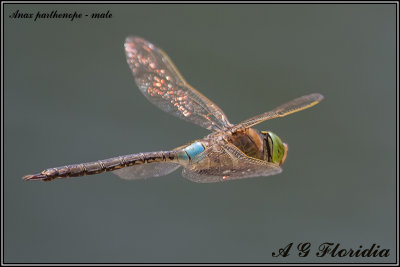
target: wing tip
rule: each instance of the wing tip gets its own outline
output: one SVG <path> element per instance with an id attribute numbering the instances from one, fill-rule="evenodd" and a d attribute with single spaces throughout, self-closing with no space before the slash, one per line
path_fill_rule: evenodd
<path id="1" fill-rule="evenodd" d="M 315 102 L 321 102 L 324 98 L 324 96 L 322 94 L 318 93 L 315 93 L 308 95 L 313 98 Z"/>
<path id="2" fill-rule="evenodd" d="M 143 38 L 138 36 L 133 35 L 131 36 L 127 36 L 125 39 L 125 46 L 130 45 L 130 46 L 140 44 L 144 44 L 148 46 L 151 46 L 152 44 L 150 42 Z"/>

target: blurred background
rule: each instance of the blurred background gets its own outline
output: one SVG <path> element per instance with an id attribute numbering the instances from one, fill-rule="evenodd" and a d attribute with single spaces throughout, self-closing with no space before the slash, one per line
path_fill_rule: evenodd
<path id="1" fill-rule="evenodd" d="M 396 4 L 233 4 L 219 5 L 115 4 L 72 5 L 54 4 L 4 4 L 4 259 L 6 263 L 73 263 L 188 262 L 192 263 L 221 262 L 227 263 L 348 262 L 396 262 L 396 234 Z M 41 171 L 46 168 L 90 161 L 139 152 L 171 149 L 209 134 L 207 130 L 166 114 L 148 102 L 138 89 L 126 62 L 123 45 L 128 35 L 136 35 L 147 39 L 167 52 L 188 82 L 221 107 L 233 124 L 264 112 L 294 98 L 314 92 L 322 93 L 326 100 L 311 109 L 257 125 L 257 129 L 275 131 L 290 147 L 283 173 L 275 176 L 214 184 L 196 184 L 187 180 L 177 171 L 167 176 L 139 181 L 125 181 L 110 173 L 46 183 L 21 181 L 23 175 Z M 391 251 L 388 258 L 315 257 L 319 245 L 325 242 L 340 243 L 340 248 L 349 249 L 369 248 L 374 244 Z M 71 21 L 64 19 L 15 19 L 8 17 L 18 10 L 22 13 L 67 12 L 87 14 L 109 11 L 113 17 L 108 19 L 92 19 L 85 17 Z M 310 256 L 304 258 L 298 257 L 296 247 L 299 242 L 311 242 Z M 293 247 L 288 258 L 276 258 L 271 255 L 292 242 Z"/>

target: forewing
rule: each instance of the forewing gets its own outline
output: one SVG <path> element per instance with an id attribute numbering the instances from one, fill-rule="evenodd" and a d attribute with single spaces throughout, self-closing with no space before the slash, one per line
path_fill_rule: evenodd
<path id="1" fill-rule="evenodd" d="M 315 93 L 297 98 L 280 106 L 279 106 L 272 110 L 262 114 L 253 117 L 242 122 L 235 126 L 233 130 L 241 128 L 248 128 L 267 120 L 279 117 L 283 117 L 296 112 L 309 108 L 317 104 L 325 98 L 321 94 Z"/>
<path id="2" fill-rule="evenodd" d="M 204 151 L 190 164 L 184 169 L 182 173 L 184 177 L 194 182 L 201 183 L 210 183 L 254 177 L 275 175 L 279 173 L 283 170 L 276 164 L 252 158 L 247 156 L 232 144 L 226 144 L 222 145 L 214 145 Z"/>
<path id="3" fill-rule="evenodd" d="M 113 173 L 124 179 L 129 180 L 135 180 L 148 178 L 153 177 L 157 177 L 166 175 L 174 171 L 180 167 L 180 164 L 160 162 L 156 162 L 154 163 L 136 165 L 128 167 L 123 168 L 113 171 Z"/>
<path id="4" fill-rule="evenodd" d="M 140 90 L 146 97 L 151 102 L 166 112 L 183 119 L 199 125 L 210 130 L 217 131 L 225 128 L 231 125 L 222 110 L 215 104 L 192 87 L 186 82 L 173 63 L 163 51 L 144 39 L 137 37 L 127 37 L 125 44 L 125 48 L 127 61 L 133 73 L 136 82 Z"/>

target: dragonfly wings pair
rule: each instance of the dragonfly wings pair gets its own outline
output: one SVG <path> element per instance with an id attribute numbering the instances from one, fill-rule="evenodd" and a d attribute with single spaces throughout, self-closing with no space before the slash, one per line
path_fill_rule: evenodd
<path id="1" fill-rule="evenodd" d="M 140 91 L 145 95 L 148 100 L 166 112 L 215 132 L 234 131 L 239 129 L 251 127 L 266 120 L 285 116 L 317 104 L 323 97 L 319 94 L 312 94 L 298 98 L 278 107 L 271 111 L 254 117 L 235 125 L 231 124 L 222 110 L 214 103 L 192 87 L 186 81 L 164 51 L 145 40 L 137 37 L 127 37 L 125 44 L 125 49 L 128 63 L 132 71 Z M 250 177 L 274 175 L 282 171 L 281 167 L 277 164 L 249 157 L 232 144 L 215 142 L 186 166 L 183 171 L 183 176 L 195 182 L 210 182 L 223 181 L 229 177 L 230 180 Z M 124 178 L 134 179 L 143 177 L 137 173 L 143 168 L 152 170 L 143 172 L 143 176 L 156 176 L 167 174 L 177 169 L 180 165 L 176 164 L 157 163 L 160 166 L 145 165 L 117 170 L 116 174 Z"/>

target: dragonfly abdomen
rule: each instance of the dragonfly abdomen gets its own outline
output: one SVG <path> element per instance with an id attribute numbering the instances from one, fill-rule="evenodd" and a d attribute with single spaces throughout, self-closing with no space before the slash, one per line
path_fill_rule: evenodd
<path id="1" fill-rule="evenodd" d="M 193 159 L 194 158 L 199 154 L 205 150 L 205 147 L 202 142 L 196 141 L 183 149 L 181 150 L 185 153 L 180 153 L 179 156 L 180 159 L 189 160 Z"/>
<path id="2" fill-rule="evenodd" d="M 38 180 L 49 181 L 58 178 L 76 177 L 101 173 L 115 170 L 136 165 L 158 162 L 177 162 L 179 161 L 178 157 L 182 154 L 177 151 L 161 151 L 157 152 L 151 152 L 134 154 L 110 158 L 93 162 L 83 163 L 63 166 L 61 167 L 50 168 L 45 170 L 40 173 L 31 175 L 27 175 L 22 178 L 25 180 Z"/>

